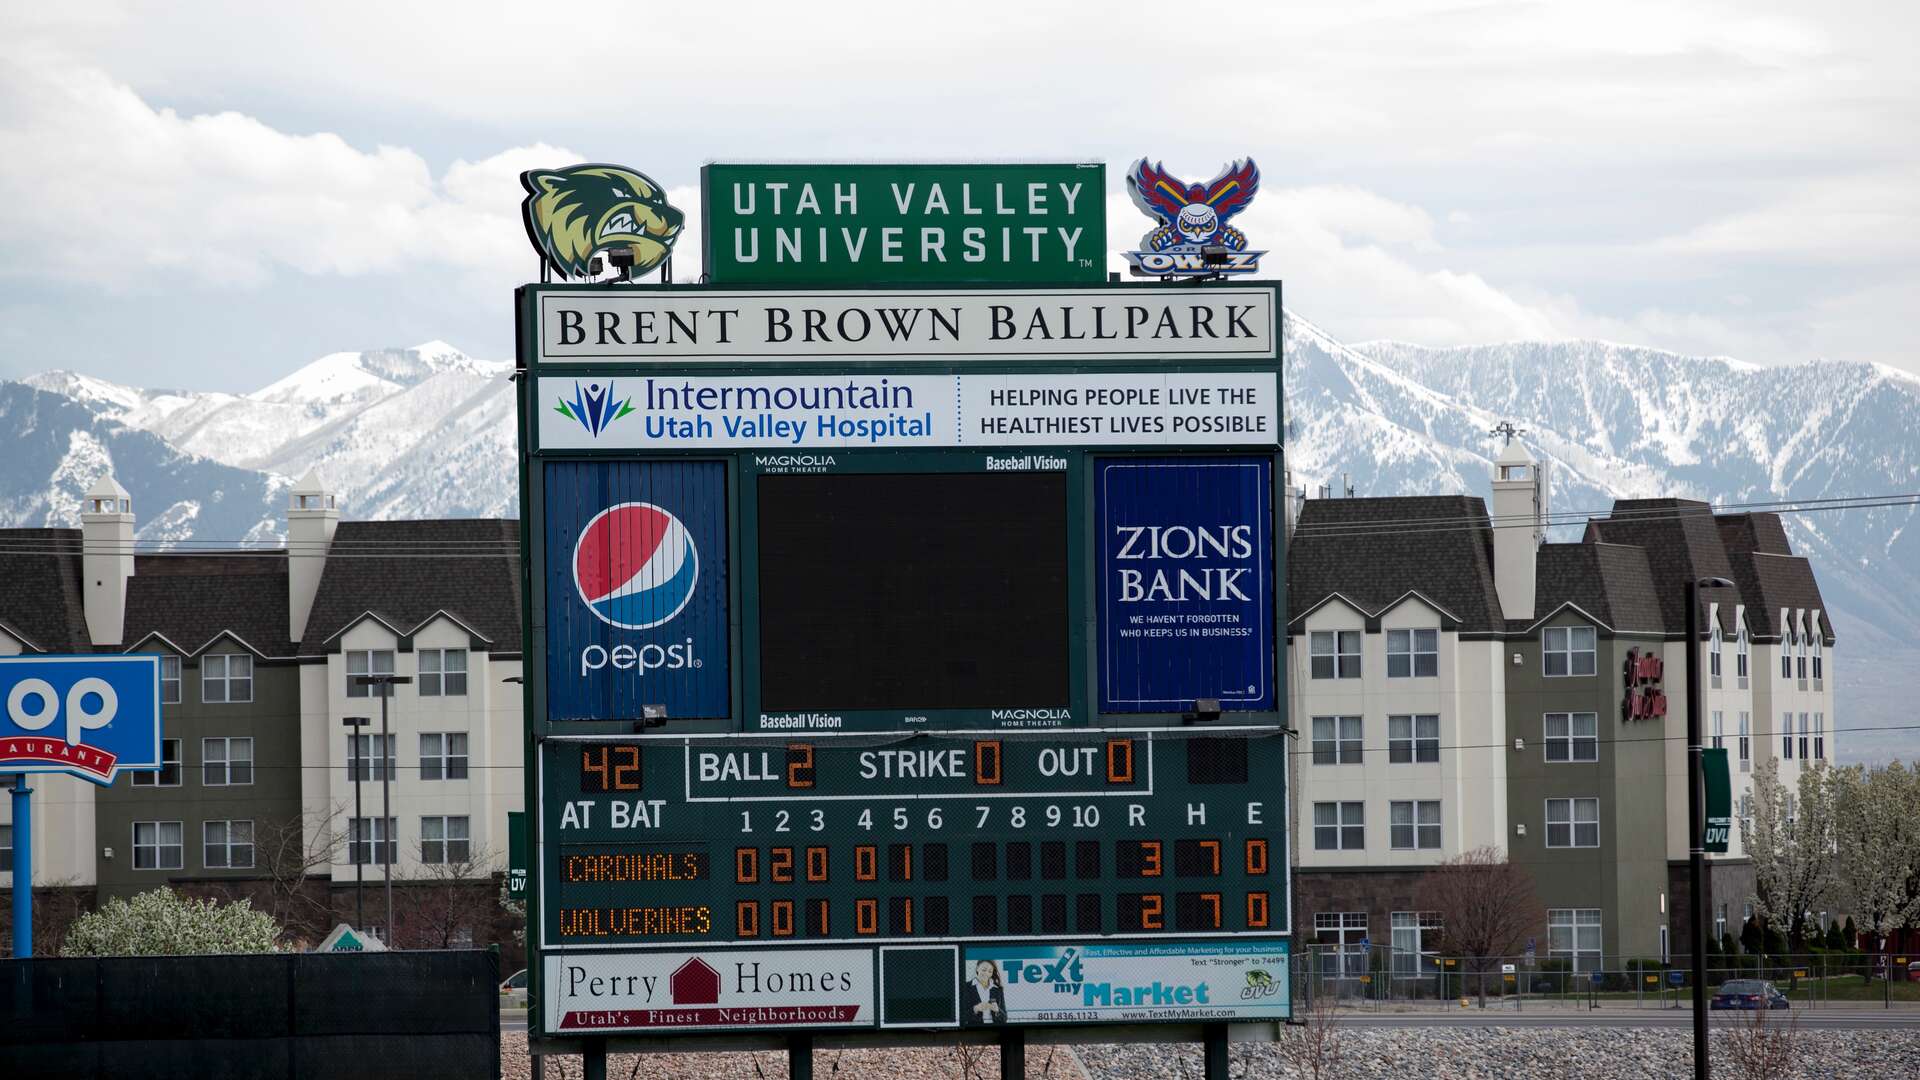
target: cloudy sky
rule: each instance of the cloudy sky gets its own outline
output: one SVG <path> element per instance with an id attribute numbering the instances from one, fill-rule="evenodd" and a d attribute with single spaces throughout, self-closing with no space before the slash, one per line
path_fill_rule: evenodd
<path id="1" fill-rule="evenodd" d="M 445 339 L 482 358 L 510 356 L 510 287 L 537 272 L 517 219 L 519 170 L 592 159 L 628 163 L 653 175 L 691 208 L 699 164 L 712 159 L 1106 160 L 1114 243 L 1146 227 L 1118 192 L 1122 168 L 1143 154 L 1197 179 L 1246 154 L 1263 168 L 1263 193 L 1238 221 L 1287 283 L 1289 306 L 1347 341 L 1392 337 L 1431 344 L 1591 336 L 1778 364 L 1825 356 L 1920 368 L 1911 323 L 1920 295 L 1920 14 L 1904 4 L 1739 2 L 1561 3 L 1386 0 L 1213 6 L 1110 3 L 570 5 L 566 4 L 7 4 L 0 23 L 0 378 L 59 366 L 146 385 L 251 390 L 320 353 Z M 685 243 L 676 262 L 683 280 L 698 252 Z"/>

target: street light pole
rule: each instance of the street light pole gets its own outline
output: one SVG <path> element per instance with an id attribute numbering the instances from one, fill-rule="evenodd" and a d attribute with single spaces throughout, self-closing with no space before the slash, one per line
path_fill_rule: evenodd
<path id="1" fill-rule="evenodd" d="M 397 945 L 397 934 L 393 919 L 392 863 L 397 844 L 393 835 L 395 822 L 391 815 L 390 792 L 390 775 L 395 758 L 389 755 L 390 742 L 388 701 L 394 685 L 413 683 L 413 677 L 393 674 L 372 674 L 353 676 L 359 685 L 379 688 L 381 703 L 381 734 L 380 759 L 382 763 L 382 800 L 383 822 L 380 832 L 381 840 L 386 915 L 384 925 L 389 947 Z"/>
<path id="2" fill-rule="evenodd" d="M 1691 946 L 1694 1049 L 1694 1075 L 1697 1080 L 1709 1080 L 1708 1015 L 1706 993 L 1704 865 L 1705 806 L 1701 712 L 1703 705 L 1698 656 L 1701 638 L 1699 619 L 1699 590 L 1704 587 L 1733 587 L 1734 583 L 1724 578 L 1707 577 L 1688 580 L 1686 584 L 1686 676 L 1689 860 L 1689 917 Z"/>
<path id="3" fill-rule="evenodd" d="M 365 769 L 365 756 L 356 753 L 348 755 L 351 763 L 356 757 L 360 759 L 354 771 L 353 780 L 355 795 L 355 820 L 364 829 L 368 828 L 361 803 L 361 783 Z M 356 912 L 355 929 L 364 933 L 364 909 L 363 888 L 365 859 L 354 858 L 356 874 L 355 903 Z M 359 749 L 357 739 L 361 737 L 359 729 L 371 723 L 370 718 L 362 716 L 343 717 L 342 723 L 352 731 L 350 738 L 355 740 L 354 749 Z"/>

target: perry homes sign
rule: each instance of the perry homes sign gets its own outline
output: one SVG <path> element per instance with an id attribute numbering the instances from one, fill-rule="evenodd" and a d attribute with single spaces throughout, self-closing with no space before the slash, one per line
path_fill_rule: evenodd
<path id="1" fill-rule="evenodd" d="M 874 1018 L 873 956 L 869 950 L 786 949 L 748 952 L 664 952 L 546 955 L 542 995 L 545 1007 L 545 1030 L 555 1034 L 589 1031 L 708 1028 L 756 1029 L 872 1026 Z"/>
<path id="2" fill-rule="evenodd" d="M 662 449 L 740 447 L 813 448 L 1062 445 L 1271 445 L 1277 442 L 1279 378 L 1271 372 L 990 375 L 784 375 L 761 377 L 541 377 L 539 443 L 543 449 Z"/>
<path id="3" fill-rule="evenodd" d="M 1277 287 L 1197 287 L 1170 285 L 1107 289 L 1003 290 L 751 291 L 642 288 L 540 289 L 534 311 L 539 363 L 580 364 L 644 361 L 718 361 L 757 362 L 877 360 L 981 361 L 1157 358 L 1272 362 L 1277 353 L 1280 313 Z"/>

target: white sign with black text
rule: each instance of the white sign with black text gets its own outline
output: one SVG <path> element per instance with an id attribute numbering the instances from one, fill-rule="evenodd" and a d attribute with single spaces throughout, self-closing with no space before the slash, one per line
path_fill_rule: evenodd
<path id="1" fill-rule="evenodd" d="M 870 950 L 789 949 L 768 951 L 657 952 L 546 955 L 541 995 L 545 1006 L 545 1030 L 555 1033 L 625 1030 L 795 1028 L 871 1026 L 876 1003 Z"/>

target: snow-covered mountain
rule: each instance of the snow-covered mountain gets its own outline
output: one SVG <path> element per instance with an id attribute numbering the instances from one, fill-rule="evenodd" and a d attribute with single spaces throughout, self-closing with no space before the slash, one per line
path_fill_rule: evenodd
<path id="1" fill-rule="evenodd" d="M 1509 419 L 1552 465 L 1553 510 L 1605 512 L 1615 497 L 1678 495 L 1731 504 L 1917 491 L 1920 483 L 1920 379 L 1871 365 L 1823 362 L 1776 368 L 1593 342 L 1531 343 L 1440 349 L 1385 342 L 1346 346 L 1302 318 L 1287 316 L 1288 459 L 1295 483 L 1311 491 L 1350 484 L 1359 495 L 1485 491 L 1496 446 L 1489 429 Z M 348 515 L 385 518 L 512 515 L 517 506 L 510 365 L 474 360 L 442 342 L 408 349 L 332 354 L 248 395 L 138 389 L 62 371 L 0 386 L 0 422 L 24 440 L 0 477 L 0 526 L 73 522 L 80 494 L 108 459 L 136 498 L 143 538 L 221 540 L 279 535 L 287 481 L 315 466 L 342 495 Z M 1842 642 L 1838 655 L 1844 728 L 1906 722 L 1898 675 L 1920 669 L 1920 545 L 1914 507 L 1788 515 L 1795 550 L 1812 557 Z M 1859 732 L 1840 741 L 1847 757 L 1913 756 L 1911 733 Z"/>

